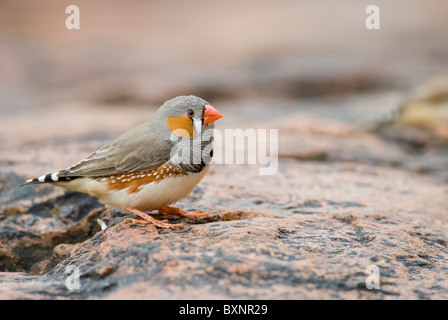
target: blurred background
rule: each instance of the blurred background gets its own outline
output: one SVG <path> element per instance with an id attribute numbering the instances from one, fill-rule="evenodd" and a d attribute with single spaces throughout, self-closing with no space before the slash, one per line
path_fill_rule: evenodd
<path id="1" fill-rule="evenodd" d="M 0 9 L 0 170 L 15 171 L 23 175 L 34 175 L 71 165 L 117 135 L 146 120 L 162 102 L 177 95 L 194 94 L 205 98 L 225 115 L 217 127 L 271 127 L 280 128 L 280 157 L 310 160 L 323 159 L 377 162 L 408 167 L 419 172 L 445 173 L 446 158 L 448 82 L 448 38 L 447 1 L 436 0 L 318 1 L 305 0 L 259 1 L 173 1 L 116 0 L 76 1 L 45 0 L 39 1 L 1 0 Z M 80 8 L 80 30 L 68 30 L 64 24 L 68 16 L 64 9 L 74 3 Z M 380 30 L 366 30 L 366 6 L 376 4 L 380 10 Z M 340 152 L 354 135 L 358 135 L 353 152 Z M 371 135 L 371 131 L 391 143 L 381 149 Z M 358 132 L 368 132 L 369 136 L 360 136 Z M 395 148 L 404 148 L 399 154 Z M 333 138 L 339 135 L 338 144 Z"/>

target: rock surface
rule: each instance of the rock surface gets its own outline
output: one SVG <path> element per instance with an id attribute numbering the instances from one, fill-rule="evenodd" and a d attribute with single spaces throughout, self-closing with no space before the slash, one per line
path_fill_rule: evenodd
<path id="1" fill-rule="evenodd" d="M 211 212 L 210 217 L 187 220 L 191 225 L 179 230 L 161 230 L 151 226 L 131 225 L 123 212 L 105 210 L 93 198 L 47 186 L 15 188 L 22 179 L 14 174 L 2 174 L 1 239 L 2 298 L 144 298 L 153 299 L 214 298 L 295 299 L 302 298 L 323 299 L 391 298 L 424 299 L 429 298 L 448 299 L 447 266 L 447 186 L 433 178 L 401 169 L 347 160 L 293 159 L 294 150 L 299 156 L 303 149 L 295 150 L 288 148 L 288 154 L 280 160 L 277 174 L 270 176 L 259 176 L 257 167 L 245 165 L 216 165 L 189 198 L 178 203 L 183 208 Z M 380 271 L 380 289 L 366 290 L 366 267 L 376 264 Z M 67 266 L 78 266 L 80 274 L 80 290 L 71 291 L 65 286 Z M 361 139 L 378 151 L 370 160 L 374 163 L 381 152 L 388 153 L 388 144 L 369 134 L 364 132 Z M 350 148 L 353 131 L 345 127 L 346 148 L 343 153 L 357 152 L 355 147 Z M 304 140 L 318 139 L 314 134 L 302 135 Z M 107 229 L 101 231 L 97 218 L 105 222 Z M 281 139 L 295 133 L 289 127 Z M 334 144 L 326 151 L 331 154 Z"/>
<path id="2" fill-rule="evenodd" d="M 8 79 L 0 79 L 1 90 L 0 163 L 0 299 L 448 299 L 448 150 L 444 124 L 431 118 L 433 125 L 415 128 L 405 121 L 373 130 L 371 125 L 380 115 L 380 109 L 393 109 L 400 105 L 408 88 L 448 69 L 445 59 L 433 58 L 448 51 L 439 45 L 445 42 L 447 22 L 441 9 L 418 8 L 438 24 L 430 24 L 416 16 L 409 27 L 419 31 L 426 45 L 402 37 L 400 19 L 389 24 L 390 33 L 378 33 L 367 42 L 364 31 L 351 27 L 360 21 L 349 10 L 332 15 L 345 31 L 343 37 L 328 36 L 326 27 L 311 23 L 315 37 L 310 37 L 299 22 L 322 11 L 318 4 L 305 6 L 299 2 L 266 2 L 261 11 L 237 11 L 234 30 L 245 30 L 239 39 L 213 37 L 214 33 L 223 34 L 219 24 L 211 24 L 209 30 L 199 32 L 202 22 L 187 22 L 182 14 L 221 12 L 222 22 L 233 9 L 199 1 L 197 7 L 184 6 L 173 13 L 173 5 L 160 1 L 142 5 L 160 18 L 147 20 L 140 7 L 111 6 L 103 21 L 91 18 L 105 8 L 80 1 L 80 6 L 88 12 L 82 32 L 66 39 L 66 31 L 55 28 L 59 3 L 51 1 L 19 18 L 20 4 L 5 0 L 0 11 L 0 44 L 0 55 L 9 62 L 5 68 Z M 177 204 L 184 209 L 210 212 L 208 217 L 193 219 L 159 216 L 174 222 L 189 222 L 183 229 L 164 230 L 151 226 L 132 225 L 127 212 L 105 208 L 94 198 L 47 185 L 16 187 L 27 178 L 67 167 L 153 114 L 162 100 L 187 92 L 204 96 L 226 116 L 217 123 L 218 129 L 278 129 L 278 164 L 274 175 L 259 175 L 260 164 L 215 164 L 190 196 Z M 162 22 L 173 15 L 211 49 L 202 61 L 193 45 L 181 41 L 182 35 Z M 99 26 L 116 19 L 126 26 L 127 37 L 116 40 L 120 27 L 107 32 Z M 375 265 L 379 270 L 379 288 L 367 289 L 370 273 L 365 270 Z M 243 29 L 249 15 L 259 28 Z M 353 44 L 363 43 L 360 52 L 344 51 Z M 145 42 L 146 30 L 160 29 L 149 36 L 153 42 Z M 305 47 L 315 47 L 315 53 L 304 53 L 298 43 Z M 381 4 L 392 10 L 401 10 L 400 4 Z M 265 12 L 274 17 L 271 25 L 265 25 Z M 430 103 L 444 109 L 443 98 Z M 339 5 L 328 5 L 327 11 L 337 12 Z M 400 42 L 400 50 L 383 50 Z M 76 49 L 64 47 L 59 44 L 76 43 Z M 172 54 L 178 50 L 186 54 L 180 58 Z M 224 141 L 218 140 L 215 147 L 220 150 Z M 251 9 L 250 2 L 239 9 Z M 264 39 L 254 37 L 263 31 Z M 107 226 L 103 231 L 99 220 Z"/>

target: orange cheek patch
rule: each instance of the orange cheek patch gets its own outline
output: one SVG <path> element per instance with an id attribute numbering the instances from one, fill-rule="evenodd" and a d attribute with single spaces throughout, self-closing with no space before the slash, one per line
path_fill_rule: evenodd
<path id="1" fill-rule="evenodd" d="M 195 137 L 196 135 L 193 128 L 193 121 L 185 115 L 181 115 L 181 116 L 174 118 L 168 118 L 167 121 L 168 128 L 178 136 L 178 137 L 191 139 Z"/>
<path id="2" fill-rule="evenodd" d="M 170 162 L 167 162 L 161 166 L 156 170 L 126 174 L 119 175 L 99 178 L 98 181 L 107 183 L 109 190 L 119 190 L 129 188 L 129 192 L 132 193 L 137 192 L 139 187 L 148 184 L 155 182 L 158 182 L 167 177 L 182 176 L 186 174 L 184 170 L 178 166 L 175 165 Z"/>

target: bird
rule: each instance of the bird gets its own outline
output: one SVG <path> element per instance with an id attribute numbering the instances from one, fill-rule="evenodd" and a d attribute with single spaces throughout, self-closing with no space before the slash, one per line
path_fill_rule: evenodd
<path id="1" fill-rule="evenodd" d="M 46 183 L 87 194 L 98 198 L 99 202 L 110 207 L 122 209 L 135 214 L 142 219 L 131 219 L 135 224 L 152 224 L 161 228 L 182 228 L 186 223 L 171 223 L 154 218 L 146 212 L 156 210 L 162 214 L 173 214 L 191 218 L 205 216 L 209 213 L 189 212 L 170 205 L 188 196 L 209 170 L 211 160 L 213 156 L 213 139 L 214 122 L 224 116 L 205 100 L 193 95 L 184 95 L 165 101 L 149 121 L 135 127 L 99 149 L 72 166 L 62 170 L 26 180 L 21 186 Z"/>

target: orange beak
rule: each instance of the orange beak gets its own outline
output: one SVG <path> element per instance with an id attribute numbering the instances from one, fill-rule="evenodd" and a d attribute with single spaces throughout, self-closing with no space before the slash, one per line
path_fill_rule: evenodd
<path id="1" fill-rule="evenodd" d="M 212 106 L 210 105 L 205 105 L 204 116 L 204 124 L 207 124 L 215 121 L 223 117 L 223 115 Z"/>

